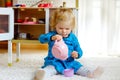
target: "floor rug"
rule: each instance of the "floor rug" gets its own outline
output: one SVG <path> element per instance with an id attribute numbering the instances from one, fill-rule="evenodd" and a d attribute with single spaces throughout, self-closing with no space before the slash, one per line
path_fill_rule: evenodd
<path id="1" fill-rule="evenodd" d="M 42 66 L 44 61 L 43 62 L 45 55 L 46 57 L 46 54 L 40 53 L 35 53 L 31 54 L 27 53 L 21 54 L 20 58 L 20 62 L 15 62 L 16 56 L 17 55 L 13 54 L 13 62 L 12 67 L 8 67 L 7 64 L 7 57 L 8 57 L 7 53 L 3 53 L 5 54 L 0 54 L 0 80 L 33 80 L 35 73 L 40 66 Z M 56 75 L 52 76 L 46 80 L 120 80 L 120 57 L 84 57 L 80 59 L 77 60 L 80 61 L 83 65 L 94 68 L 97 66 L 102 66 L 104 68 L 104 72 L 102 76 L 98 78 L 94 79 L 91 79 L 84 77 L 76 75 L 75 75 L 72 77 L 66 77 L 63 75 Z"/>

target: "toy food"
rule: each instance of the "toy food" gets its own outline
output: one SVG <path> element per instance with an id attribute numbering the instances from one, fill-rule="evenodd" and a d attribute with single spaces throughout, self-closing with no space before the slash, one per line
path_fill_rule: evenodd
<path id="1" fill-rule="evenodd" d="M 54 44 L 52 49 L 52 53 L 54 57 L 59 59 L 62 60 L 66 60 L 68 57 L 68 47 L 67 46 L 62 39 L 58 41 L 57 39 Z"/>

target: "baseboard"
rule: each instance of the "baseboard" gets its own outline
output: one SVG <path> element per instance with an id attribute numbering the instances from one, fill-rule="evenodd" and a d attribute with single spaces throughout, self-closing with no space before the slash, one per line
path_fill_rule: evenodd
<path id="1" fill-rule="evenodd" d="M 46 44 L 32 44 L 34 43 L 22 44 L 21 42 L 20 47 L 22 49 L 37 49 L 44 50 L 48 50 L 48 45 Z M 8 49 L 8 42 L 0 42 L 0 49 Z M 16 43 L 12 43 L 12 48 L 15 52 L 16 48 Z"/>
<path id="2" fill-rule="evenodd" d="M 48 49 L 48 45 L 46 44 L 20 44 L 20 48 L 23 49 L 34 49 L 47 50 Z M 16 50 L 16 44 L 13 44 L 13 50 Z"/>

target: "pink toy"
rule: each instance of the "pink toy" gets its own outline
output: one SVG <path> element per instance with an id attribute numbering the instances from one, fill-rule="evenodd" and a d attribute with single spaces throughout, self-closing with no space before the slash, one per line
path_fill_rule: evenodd
<path id="1" fill-rule="evenodd" d="M 23 23 L 24 24 L 36 24 L 37 23 L 36 18 L 32 17 L 32 21 L 29 20 L 29 17 L 25 17 L 25 19 Z"/>
<path id="2" fill-rule="evenodd" d="M 23 22 L 23 24 L 36 24 L 36 22 L 30 21 L 26 22 Z"/>
<path id="3" fill-rule="evenodd" d="M 68 57 L 68 48 L 66 44 L 65 44 L 63 40 L 59 40 L 59 41 L 56 40 L 54 44 L 52 49 L 52 53 L 54 57 L 59 59 L 62 60 L 66 60 Z"/>
<path id="4" fill-rule="evenodd" d="M 68 77 L 72 77 L 74 74 L 74 69 L 70 68 L 71 69 L 65 69 L 64 72 L 64 76 Z"/>

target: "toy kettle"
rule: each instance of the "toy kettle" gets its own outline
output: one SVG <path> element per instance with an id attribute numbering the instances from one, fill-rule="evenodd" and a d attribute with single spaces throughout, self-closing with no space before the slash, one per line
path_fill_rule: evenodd
<path id="1" fill-rule="evenodd" d="M 68 48 L 66 44 L 64 43 L 63 39 L 59 40 L 55 40 L 55 42 L 52 48 L 52 53 L 55 58 L 62 60 L 66 60 L 68 57 Z"/>

